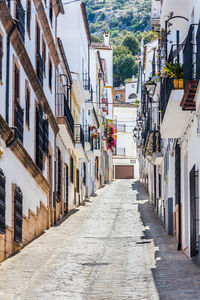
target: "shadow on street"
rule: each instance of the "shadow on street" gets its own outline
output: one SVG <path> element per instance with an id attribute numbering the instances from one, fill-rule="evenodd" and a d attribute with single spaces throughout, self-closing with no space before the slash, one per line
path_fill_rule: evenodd
<path id="1" fill-rule="evenodd" d="M 137 189 L 138 210 L 140 214 L 141 220 L 145 228 L 143 239 L 152 243 L 154 255 L 154 267 L 151 269 L 154 280 L 160 299 L 164 300 L 166 299 L 171 300 L 200 299 L 200 268 L 195 265 L 191 260 L 182 253 L 184 252 L 177 251 L 177 242 L 174 236 L 169 236 L 164 229 L 160 219 L 155 213 L 149 203 L 147 194 L 142 184 L 138 180 L 134 185 L 134 189 Z"/>

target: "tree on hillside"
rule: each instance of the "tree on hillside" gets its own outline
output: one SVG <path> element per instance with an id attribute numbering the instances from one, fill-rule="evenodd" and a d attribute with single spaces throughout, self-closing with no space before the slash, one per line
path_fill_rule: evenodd
<path id="1" fill-rule="evenodd" d="M 132 54 L 128 54 L 122 53 L 123 54 L 114 56 L 114 86 L 118 86 L 122 84 L 124 84 L 125 79 L 132 77 L 132 75 L 136 75 L 137 73 L 137 65 L 134 58 L 133 58 Z"/>
<path id="2" fill-rule="evenodd" d="M 122 54 L 126 55 L 131 54 L 131 52 L 126 46 L 120 45 L 118 47 L 117 45 L 114 49 L 114 57 L 118 57 L 122 55 Z"/>
<path id="3" fill-rule="evenodd" d="M 128 48 L 132 53 L 132 55 L 134 55 L 138 54 L 139 50 L 139 44 L 137 38 L 132 35 L 127 35 L 124 40 L 122 44 L 124 46 Z"/>

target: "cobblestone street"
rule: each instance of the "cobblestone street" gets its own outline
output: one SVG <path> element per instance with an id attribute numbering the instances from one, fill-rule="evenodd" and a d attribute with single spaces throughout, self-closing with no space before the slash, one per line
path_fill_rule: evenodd
<path id="1" fill-rule="evenodd" d="M 39 238 L 32 242 L 19 253 L 1 264 L 0 271 L 0 300 L 17 299 L 25 300 L 38 299 L 70 300 L 87 299 L 103 300 L 152 299 L 200 299 L 200 269 L 195 265 L 182 253 L 176 251 L 176 243 L 173 237 L 169 237 L 165 232 L 159 220 L 154 214 L 147 201 L 147 197 L 140 183 L 129 180 L 115 182 L 106 186 L 98 192 L 96 197 L 92 198 L 82 206 L 59 226 L 52 228 Z"/>

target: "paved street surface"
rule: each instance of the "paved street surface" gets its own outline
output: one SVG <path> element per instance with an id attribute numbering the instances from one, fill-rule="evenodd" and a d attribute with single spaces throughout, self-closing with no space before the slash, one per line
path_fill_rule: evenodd
<path id="1" fill-rule="evenodd" d="M 28 300 L 37 299 L 60 300 L 64 299 L 68 300 L 89 299 L 101 300 L 156 299 L 200 299 L 200 268 L 195 265 L 182 253 L 176 251 L 176 243 L 173 237 L 168 237 L 159 220 L 154 214 L 147 201 L 147 197 L 140 183 L 129 180 L 121 180 L 108 185 L 102 189 L 74 214 L 59 226 L 52 228 L 39 238 L 32 242 L 19 253 L 0 265 L 0 300 L 15 299 Z"/>

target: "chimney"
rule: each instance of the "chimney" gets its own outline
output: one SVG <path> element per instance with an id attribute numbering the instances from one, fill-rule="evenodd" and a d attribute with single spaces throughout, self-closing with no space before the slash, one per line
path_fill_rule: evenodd
<path id="1" fill-rule="evenodd" d="M 104 35 L 104 45 L 108 47 L 109 45 L 110 47 L 110 33 L 109 32 L 105 32 Z"/>

